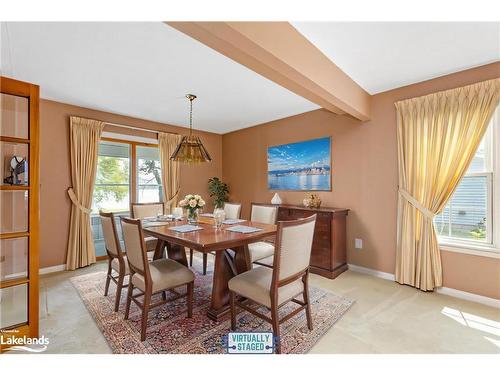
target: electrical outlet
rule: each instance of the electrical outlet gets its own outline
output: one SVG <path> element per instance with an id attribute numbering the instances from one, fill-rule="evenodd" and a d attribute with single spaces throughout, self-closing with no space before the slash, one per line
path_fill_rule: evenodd
<path id="1" fill-rule="evenodd" d="M 362 239 L 360 239 L 356 238 L 355 241 L 355 248 L 358 249 L 362 249 L 363 247 L 363 243 Z"/>

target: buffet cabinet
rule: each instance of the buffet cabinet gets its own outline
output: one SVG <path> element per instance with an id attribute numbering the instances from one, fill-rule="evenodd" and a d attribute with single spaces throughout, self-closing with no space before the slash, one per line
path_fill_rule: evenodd
<path id="1" fill-rule="evenodd" d="M 340 208 L 309 208 L 301 206 L 289 205 L 278 205 L 278 212 L 277 221 L 284 221 L 295 220 L 316 214 L 317 216 L 311 254 L 310 267 L 310 272 L 332 279 L 336 277 L 347 269 L 346 242 L 346 218 L 349 210 Z"/>

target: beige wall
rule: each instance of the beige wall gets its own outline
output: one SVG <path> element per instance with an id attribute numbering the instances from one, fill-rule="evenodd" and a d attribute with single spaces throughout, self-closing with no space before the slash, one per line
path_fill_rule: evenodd
<path id="1" fill-rule="evenodd" d="M 69 115 L 85 117 L 143 128 L 185 134 L 189 129 L 127 117 L 41 99 L 40 106 L 40 206 L 40 267 L 47 267 L 66 263 L 66 249 L 69 230 L 69 221 L 71 204 L 66 192 L 71 185 L 70 170 L 69 137 Z M 208 203 L 207 182 L 210 177 L 222 175 L 222 137 L 216 134 L 204 132 L 196 132 L 202 139 L 212 157 L 213 161 L 202 165 L 181 167 L 181 195 L 194 192 L 203 194 Z M 114 128 L 106 127 L 105 131 L 115 130 L 125 133 L 135 133 L 122 128 Z M 148 136 L 148 133 L 139 135 Z"/>
<path id="2" fill-rule="evenodd" d="M 382 93 L 372 97 L 371 120 L 363 123 L 352 118 L 333 114 L 324 110 L 310 112 L 223 135 L 223 179 L 230 184 L 232 200 L 244 203 L 242 215 L 248 218 L 250 202 L 269 202 L 274 192 L 267 190 L 267 147 L 287 143 L 327 136 L 332 136 L 333 184 L 332 192 L 320 192 L 320 196 L 326 206 L 345 207 L 351 210 L 348 217 L 348 262 L 389 273 L 394 273 L 395 264 L 396 242 L 397 178 L 396 121 L 394 102 L 400 100 L 460 86 L 500 76 L 500 63 L 496 63 Z M 500 260 L 496 259 L 442 251 L 444 286 L 499 299 L 500 297 Z M 279 192 L 285 203 L 300 204 L 305 192 Z M 354 238 L 362 238 L 363 250 L 354 250 Z"/>

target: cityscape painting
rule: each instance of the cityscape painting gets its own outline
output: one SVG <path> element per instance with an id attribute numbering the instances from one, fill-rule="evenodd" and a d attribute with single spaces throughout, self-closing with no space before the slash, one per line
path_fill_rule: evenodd
<path id="1" fill-rule="evenodd" d="M 268 150 L 268 188 L 271 190 L 294 190 L 317 191 L 331 191 L 331 137 L 325 137 L 301 142 L 269 147 Z"/>

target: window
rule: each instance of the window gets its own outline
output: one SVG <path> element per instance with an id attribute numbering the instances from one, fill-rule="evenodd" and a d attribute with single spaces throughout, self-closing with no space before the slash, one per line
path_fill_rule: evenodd
<path id="1" fill-rule="evenodd" d="M 91 220 L 96 256 L 106 256 L 103 234 L 99 214 L 99 210 L 114 212 L 117 222 L 118 237 L 122 242 L 121 226 L 119 222 L 121 216 L 130 216 L 130 202 L 135 201 L 145 203 L 162 201 L 161 172 L 158 147 L 154 145 L 147 145 L 129 141 L 110 140 L 106 139 L 100 142 L 92 209 Z"/>
<path id="2" fill-rule="evenodd" d="M 162 195 L 161 174 L 161 168 L 159 158 L 159 151 L 157 147 L 139 146 L 136 147 L 137 169 L 137 201 L 141 203 L 158 202 L 163 201 Z"/>
<path id="3" fill-rule="evenodd" d="M 99 150 L 95 185 L 93 199 L 93 212 L 98 213 L 99 210 L 118 212 L 128 211 L 130 206 L 130 144 L 104 141 L 100 143 Z"/>
<path id="4" fill-rule="evenodd" d="M 499 203 L 500 193 L 497 173 L 500 156 L 496 148 L 500 146 L 499 137 L 499 112 L 498 108 L 474 157 L 465 175 L 443 211 L 435 217 L 434 224 L 441 243 L 465 247 L 493 249 L 498 246 L 500 234 L 498 228 L 494 227 L 494 223 L 498 227 Z"/>

